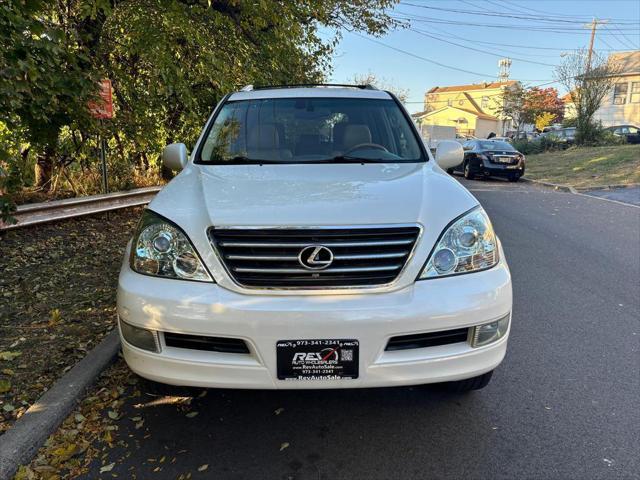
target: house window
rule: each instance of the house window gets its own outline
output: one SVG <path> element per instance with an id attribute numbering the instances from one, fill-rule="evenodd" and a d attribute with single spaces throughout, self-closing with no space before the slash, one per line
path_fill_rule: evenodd
<path id="1" fill-rule="evenodd" d="M 622 105 L 626 103 L 627 92 L 628 88 L 628 83 L 617 83 L 614 85 L 613 104 L 616 105 Z"/>
<path id="2" fill-rule="evenodd" d="M 640 82 L 632 82 L 630 100 L 631 103 L 640 103 Z"/>
<path id="3" fill-rule="evenodd" d="M 452 99 L 450 99 L 447 101 L 447 105 L 449 106 L 452 106 L 453 102 Z"/>
<path id="4" fill-rule="evenodd" d="M 481 100 L 481 108 L 484 109 L 488 107 L 489 99 L 489 97 L 487 96 L 483 96 Z"/>

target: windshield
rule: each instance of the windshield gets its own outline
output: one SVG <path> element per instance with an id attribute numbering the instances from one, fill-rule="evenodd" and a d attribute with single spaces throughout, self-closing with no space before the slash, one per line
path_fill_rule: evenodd
<path id="1" fill-rule="evenodd" d="M 485 150 L 504 150 L 513 151 L 516 149 L 512 145 L 506 142 L 502 141 L 480 141 L 479 144 L 480 149 Z"/>
<path id="2" fill-rule="evenodd" d="M 229 101 L 220 110 L 207 134 L 200 152 L 199 162 L 211 164 L 270 163 L 293 163 L 356 162 L 416 162 L 425 160 L 416 137 L 406 117 L 394 100 L 346 98 L 276 98 L 234 101 Z"/>

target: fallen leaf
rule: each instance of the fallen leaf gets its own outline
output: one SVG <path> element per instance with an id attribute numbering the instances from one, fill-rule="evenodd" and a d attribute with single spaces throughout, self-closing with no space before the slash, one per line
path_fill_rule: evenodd
<path id="1" fill-rule="evenodd" d="M 56 457 L 58 457 L 58 461 L 61 463 L 69 459 L 78 453 L 78 446 L 74 443 L 70 443 L 57 448 L 51 453 Z"/>
<path id="2" fill-rule="evenodd" d="M 0 352 L 0 360 L 9 361 L 10 361 L 19 356 L 22 355 L 22 352 L 3 351 L 5 352 Z"/>
<path id="3" fill-rule="evenodd" d="M 291 445 L 287 442 L 283 442 L 285 443 L 282 443 L 280 447 L 280 451 L 282 451 L 290 446 Z"/>
<path id="4" fill-rule="evenodd" d="M 195 411 L 194 411 L 187 413 L 185 416 L 188 418 L 193 418 L 198 415 L 199 412 Z"/>
<path id="5" fill-rule="evenodd" d="M 0 393 L 4 393 L 8 392 L 11 388 L 11 383 L 9 380 L 5 379 L 0 379 Z"/>
<path id="6" fill-rule="evenodd" d="M 115 463 L 111 463 L 109 464 L 104 466 L 100 468 L 100 473 L 110 472 L 114 467 L 115 465 Z"/>
<path id="7" fill-rule="evenodd" d="M 13 405 L 6 403 L 8 404 L 3 405 L 3 411 L 8 412 L 14 411 L 15 409 Z"/>
<path id="8" fill-rule="evenodd" d="M 77 423 L 80 423 L 87 419 L 81 414 L 79 413 L 75 415 L 74 418 Z"/>
<path id="9" fill-rule="evenodd" d="M 200 472 L 207 470 L 209 465 L 208 464 L 204 464 L 200 466 L 196 469 Z"/>
<path id="10" fill-rule="evenodd" d="M 116 420 L 118 417 L 118 413 L 112 410 L 109 410 L 108 413 L 108 417 L 111 419 Z"/>
<path id="11" fill-rule="evenodd" d="M 9 376 L 12 376 L 16 373 L 11 369 L 2 369 L 1 372 L 2 373 Z"/>
<path id="12" fill-rule="evenodd" d="M 276 409 L 274 412 L 275 415 L 279 415 L 284 412 L 285 409 L 281 407 L 281 408 Z"/>

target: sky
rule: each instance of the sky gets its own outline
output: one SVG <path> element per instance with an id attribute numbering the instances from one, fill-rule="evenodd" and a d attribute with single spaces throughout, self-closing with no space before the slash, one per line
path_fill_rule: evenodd
<path id="1" fill-rule="evenodd" d="M 640 50 L 640 0 L 403 0 L 390 12 L 394 17 L 408 19 L 407 28 L 399 28 L 382 37 L 367 36 L 356 32 L 343 32 L 343 37 L 334 54 L 331 81 L 337 83 L 350 83 L 354 76 L 370 72 L 387 83 L 409 91 L 407 106 L 410 112 L 422 111 L 424 92 L 432 87 L 495 81 L 499 70 L 498 64 L 499 58 L 508 57 L 512 60 L 510 79 L 519 80 L 529 86 L 547 84 L 564 93 L 562 86 L 554 82 L 554 66 L 563 60 L 561 54 L 589 46 L 590 30 L 584 26 L 594 18 L 610 22 L 597 27 L 594 48 L 606 56 L 611 51 Z"/>

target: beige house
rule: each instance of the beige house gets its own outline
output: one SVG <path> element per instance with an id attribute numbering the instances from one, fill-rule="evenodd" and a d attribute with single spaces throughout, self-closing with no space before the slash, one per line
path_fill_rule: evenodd
<path id="1" fill-rule="evenodd" d="M 500 135 L 511 129 L 511 120 L 501 118 L 499 111 L 504 102 L 504 91 L 518 82 L 515 81 L 497 82 L 441 87 L 435 87 L 426 92 L 424 102 L 424 111 L 413 115 L 419 125 L 455 126 L 458 135 L 471 135 L 481 138 L 486 138 L 489 133 Z"/>
<path id="2" fill-rule="evenodd" d="M 610 55 L 610 60 L 620 65 L 620 73 L 616 75 L 612 89 L 605 98 L 602 105 L 595 114 L 594 119 L 601 122 L 604 127 L 610 126 L 630 124 L 640 127 L 640 51 L 630 51 L 626 52 L 616 52 Z M 571 101 L 570 95 L 566 94 L 562 99 L 565 104 L 565 118 L 573 118 L 576 114 L 575 107 Z"/>

